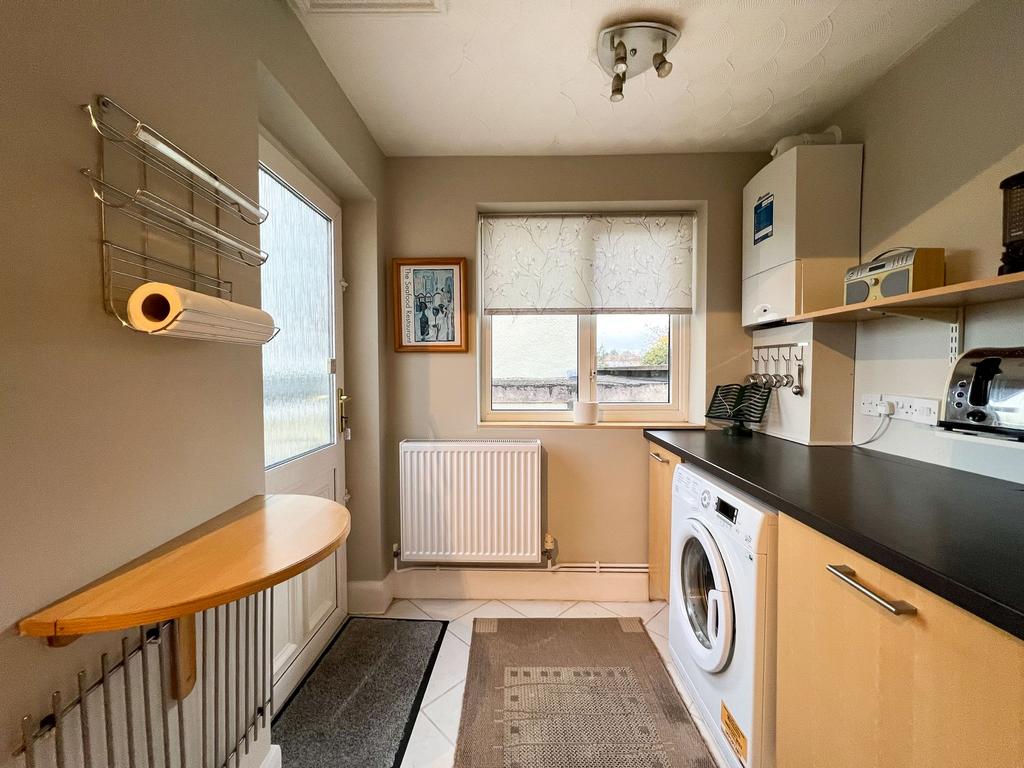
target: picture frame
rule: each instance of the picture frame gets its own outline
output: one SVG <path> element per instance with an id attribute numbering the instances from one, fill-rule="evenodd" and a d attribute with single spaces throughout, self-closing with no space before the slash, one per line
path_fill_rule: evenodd
<path id="1" fill-rule="evenodd" d="M 466 297 L 465 286 L 466 258 L 397 258 L 392 260 L 392 295 L 394 314 L 395 352 L 468 352 Z"/>

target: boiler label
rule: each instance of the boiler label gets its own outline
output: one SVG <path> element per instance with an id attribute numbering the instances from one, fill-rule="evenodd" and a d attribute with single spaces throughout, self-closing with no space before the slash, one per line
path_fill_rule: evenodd
<path id="1" fill-rule="evenodd" d="M 773 207 L 774 195 L 769 193 L 760 197 L 754 207 L 754 234 L 753 243 L 757 244 L 769 238 L 773 235 Z"/>

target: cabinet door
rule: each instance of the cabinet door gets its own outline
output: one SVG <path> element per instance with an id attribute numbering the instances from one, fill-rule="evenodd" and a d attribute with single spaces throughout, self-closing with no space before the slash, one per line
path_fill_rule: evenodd
<path id="1" fill-rule="evenodd" d="M 779 521 L 778 546 L 777 741 L 777 766 L 788 768 L 881 768 L 880 751 L 879 695 L 881 688 L 881 636 L 886 629 L 884 611 L 824 570 L 827 564 L 848 564 L 865 583 L 878 584 L 882 568 L 783 514 Z"/>
<path id="2" fill-rule="evenodd" d="M 779 524 L 778 606 L 777 765 L 792 768 L 918 768 L 1021 765 L 1024 752 L 1024 643 L 898 575 L 784 515 Z M 903 600 L 917 609 L 914 615 L 893 615 L 824 569 L 828 565 L 849 565 L 859 583 L 890 600 Z"/>
<path id="3" fill-rule="evenodd" d="M 649 443 L 649 543 L 648 556 L 649 578 L 649 596 L 651 600 L 667 600 L 669 593 L 669 575 L 670 565 L 672 480 L 675 467 L 681 462 L 678 457 L 653 443 Z"/>
<path id="4" fill-rule="evenodd" d="M 886 691 L 887 709 L 882 712 L 883 744 L 891 766 L 931 767 L 938 766 L 1024 766 L 1024 641 L 1010 635 L 893 572 L 884 570 L 881 584 L 883 593 L 909 602 L 917 608 L 917 614 L 891 629 L 885 649 L 892 684 Z"/>

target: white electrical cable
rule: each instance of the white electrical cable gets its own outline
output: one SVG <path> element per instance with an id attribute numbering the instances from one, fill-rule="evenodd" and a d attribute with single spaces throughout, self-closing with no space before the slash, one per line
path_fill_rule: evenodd
<path id="1" fill-rule="evenodd" d="M 882 420 L 871 437 L 866 440 L 859 443 L 852 443 L 853 447 L 860 447 L 873 442 L 880 438 L 888 428 L 892 421 L 892 416 L 889 414 L 879 414 Z"/>

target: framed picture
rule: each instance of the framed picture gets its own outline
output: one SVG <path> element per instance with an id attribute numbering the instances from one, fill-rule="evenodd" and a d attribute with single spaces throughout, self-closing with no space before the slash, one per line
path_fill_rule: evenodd
<path id="1" fill-rule="evenodd" d="M 399 352 L 467 352 L 467 319 L 465 303 L 465 258 L 438 258 L 434 259 L 393 259 L 393 300 L 395 316 L 395 349 Z"/>

